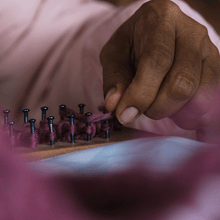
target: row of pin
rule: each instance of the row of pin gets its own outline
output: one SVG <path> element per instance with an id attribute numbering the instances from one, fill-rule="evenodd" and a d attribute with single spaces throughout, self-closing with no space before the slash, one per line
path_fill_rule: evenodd
<path id="1" fill-rule="evenodd" d="M 25 124 L 29 122 L 30 124 L 31 134 L 34 134 L 35 132 L 35 124 L 36 120 L 34 119 L 32 119 L 28 120 L 28 114 L 30 110 L 31 109 L 23 109 L 24 117 L 24 124 Z M 3 111 L 4 115 L 4 124 L 5 126 L 9 125 L 10 135 L 12 138 L 14 135 L 13 128 L 14 122 L 12 121 L 8 122 L 8 116 L 10 112 L 10 110 L 5 110 Z M 49 128 L 50 135 L 51 134 L 53 134 L 53 124 L 54 116 L 51 116 L 47 117 Z M 42 108 L 41 106 L 42 116 L 42 120 L 45 120 L 46 118 L 46 113 L 48 109 L 48 107 L 44 106 Z M 70 125 L 73 126 L 74 126 L 74 117 L 76 117 L 72 114 L 70 114 L 69 116 L 68 114 Z M 80 114 L 84 114 L 84 110 L 85 104 L 80 104 L 78 105 L 80 113 Z M 71 132 L 70 135 L 71 142 L 72 144 L 75 143 L 75 136 L 73 132 Z M 106 131 L 105 132 L 105 138 L 110 138 L 110 131 L 108 130 Z M 91 133 L 87 133 L 87 141 L 91 141 Z M 53 138 L 51 138 L 50 141 L 51 146 L 53 146 L 55 144 Z M 88 112 L 85 114 L 87 117 L 92 116 L 92 112 Z M 66 109 L 66 105 L 60 105 L 59 107 L 64 110 Z M 87 122 L 87 127 L 90 127 L 91 129 L 91 122 Z M 109 119 L 105 119 L 105 123 L 107 124 L 109 123 Z M 63 121 L 64 119 L 64 117 L 60 116 L 60 120 Z M 103 112 L 104 114 L 108 113 L 108 111 L 104 110 Z"/>

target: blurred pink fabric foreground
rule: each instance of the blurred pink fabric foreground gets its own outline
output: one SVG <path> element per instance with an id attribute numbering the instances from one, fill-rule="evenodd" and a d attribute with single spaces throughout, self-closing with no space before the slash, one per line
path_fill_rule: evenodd
<path id="1" fill-rule="evenodd" d="M 86 110 L 98 113 L 96 108 L 103 103 L 102 78 L 102 69 L 99 59 L 99 54 L 103 46 L 117 28 L 135 12 L 145 1 L 138 1 L 126 7 L 116 7 L 108 3 L 89 0 L 63 0 L 62 2 L 57 0 L 1 0 L 0 5 L 0 12 L 1 16 L 0 23 L 0 103 L 6 108 L 10 108 L 11 112 L 15 115 L 17 121 L 22 121 L 22 108 L 31 108 L 30 117 L 40 119 L 40 107 L 44 105 L 49 107 L 48 115 L 58 116 L 57 109 L 59 104 L 66 104 L 69 108 L 77 109 L 79 103 L 86 103 Z M 186 137 L 195 139 L 195 132 L 183 130 L 178 127 L 169 119 L 164 119 L 157 121 L 152 120 L 142 115 L 140 118 L 127 126 L 164 135 L 173 135 Z M 207 27 L 212 42 L 220 49 L 220 42 L 219 37 L 209 23 L 201 16 L 184 2 L 179 0 L 173 0 L 179 6 L 183 12 Z"/>
<path id="2" fill-rule="evenodd" d="M 184 220 L 188 219 L 199 220 L 215 220 L 220 219 L 220 157 L 219 159 L 220 150 L 219 146 L 210 146 L 198 148 L 183 164 L 171 172 L 165 173 L 154 170 L 150 167 L 138 163 L 125 170 L 117 172 L 105 173 L 101 175 L 91 175 L 90 173 L 79 175 L 62 174 L 58 175 L 47 175 L 31 171 L 9 151 L 10 142 L 3 136 L 7 136 L 0 131 L 0 196 L 0 220 L 26 220 L 33 219 L 40 220 L 60 219 L 88 220 L 111 219 L 128 219 L 143 220 L 147 219 L 158 220 Z"/>

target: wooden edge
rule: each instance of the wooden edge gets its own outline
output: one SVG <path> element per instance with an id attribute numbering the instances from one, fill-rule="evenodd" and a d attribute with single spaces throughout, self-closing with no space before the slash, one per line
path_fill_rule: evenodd
<path id="1" fill-rule="evenodd" d="M 104 143 L 89 145 L 84 146 L 70 147 L 63 148 L 51 150 L 47 150 L 36 152 L 28 153 L 24 153 L 16 156 L 18 157 L 24 162 L 26 163 L 35 161 L 52 157 L 69 153 L 77 151 L 85 150 L 88 149 L 98 147 L 107 145 L 112 144 L 119 143 L 117 142 L 112 142 L 108 143 Z"/>

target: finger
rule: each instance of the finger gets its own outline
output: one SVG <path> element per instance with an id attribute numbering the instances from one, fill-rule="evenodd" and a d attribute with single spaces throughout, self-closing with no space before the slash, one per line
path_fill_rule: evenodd
<path id="1" fill-rule="evenodd" d="M 149 117 L 153 119 L 160 119 L 171 116 L 181 109 L 193 96 L 196 92 L 198 88 L 200 80 L 201 70 L 201 60 L 199 56 L 193 51 L 190 53 L 186 44 L 186 48 L 182 43 L 181 49 L 177 51 L 175 59 L 174 64 L 170 72 L 169 72 L 160 89 L 155 100 L 150 107 L 144 114 Z M 188 55 L 183 58 L 187 53 L 188 51 Z"/>
<path id="2" fill-rule="evenodd" d="M 216 98 L 216 94 L 218 90 L 219 80 L 220 59 L 218 49 L 213 45 L 212 53 L 203 60 L 202 65 L 202 73 L 199 88 L 196 93 L 190 101 L 186 103 L 186 105 L 175 114 L 171 117 L 178 126 L 184 129 L 192 130 L 196 130 L 200 129 L 209 125 L 211 118 L 210 112 L 212 112 L 214 107 L 216 109 L 216 101 L 219 101 Z"/>
<path id="3" fill-rule="evenodd" d="M 131 82 L 134 74 L 131 66 L 130 59 L 130 49 L 131 45 L 130 38 L 132 22 L 130 17 L 122 26 L 121 25 L 118 29 L 113 35 L 103 48 L 100 54 L 100 61 L 103 68 L 103 88 L 105 100 L 105 109 L 111 112 L 114 111 L 117 105 L 124 93 L 126 89 Z"/>
<path id="4" fill-rule="evenodd" d="M 150 24 L 144 20 L 143 24 L 139 23 L 142 27 L 138 26 L 136 28 L 146 29 L 146 32 L 143 36 L 143 32 L 139 37 L 137 34 L 135 39 L 134 37 L 134 42 L 138 41 L 138 45 L 142 45 L 140 49 L 135 51 L 135 57 L 138 61 L 138 65 L 137 69 L 136 74 L 131 83 L 126 90 L 116 109 L 116 115 L 121 123 L 126 123 L 130 122 L 134 120 L 142 114 L 151 104 L 154 100 L 164 78 L 171 67 L 173 62 L 175 47 L 175 29 L 174 24 L 154 23 Z M 134 50 L 136 48 L 134 43 Z M 143 25 L 148 24 L 146 27 Z"/>
<path id="5" fill-rule="evenodd" d="M 120 100 L 123 95 L 125 91 L 127 86 L 123 84 L 119 83 L 114 86 L 116 87 L 112 87 L 108 92 L 105 98 L 105 109 L 110 112 L 113 112 L 115 109 Z"/>
<path id="6" fill-rule="evenodd" d="M 201 49 L 201 44 L 203 38 L 206 39 L 206 30 L 203 26 L 196 23 L 190 18 L 188 18 L 191 23 L 191 27 L 195 26 L 195 30 L 197 30 L 200 35 L 195 32 L 189 36 L 183 32 L 186 27 L 177 28 L 176 33 L 176 42 L 175 57 L 173 65 L 171 69 L 163 83 L 159 91 L 155 100 L 150 107 L 144 114 L 149 117 L 155 119 L 160 119 L 171 116 L 180 110 L 195 94 L 199 86 L 200 82 L 202 67 L 202 62 L 204 55 Z"/>

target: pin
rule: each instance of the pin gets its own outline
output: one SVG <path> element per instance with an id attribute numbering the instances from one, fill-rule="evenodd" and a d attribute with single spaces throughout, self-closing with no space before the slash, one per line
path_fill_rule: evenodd
<path id="1" fill-rule="evenodd" d="M 66 109 L 66 105 L 63 105 L 63 104 L 59 106 L 60 108 L 60 110 L 65 110 Z M 64 119 L 64 117 L 62 116 L 60 116 L 60 121 L 63 121 Z"/>
<path id="2" fill-rule="evenodd" d="M 30 109 L 23 109 L 24 117 L 24 122 L 25 124 L 28 123 L 28 111 L 29 113 Z"/>
<path id="3" fill-rule="evenodd" d="M 53 123 L 54 117 L 53 116 L 49 116 L 47 119 L 48 121 L 50 136 L 50 143 L 52 147 L 54 144 L 54 138 Z"/>
<path id="4" fill-rule="evenodd" d="M 88 128 L 87 135 L 87 141 L 91 141 L 91 122 L 87 122 L 87 130 Z M 88 112 L 85 114 L 87 117 L 92 116 L 92 113 L 90 112 Z"/>
<path id="5" fill-rule="evenodd" d="M 14 136 L 13 127 L 13 126 L 15 122 L 14 121 L 10 121 L 9 123 L 10 137 L 13 137 Z"/>
<path id="6" fill-rule="evenodd" d="M 76 117 L 72 114 L 69 115 L 70 123 L 70 135 L 72 145 L 74 143 L 75 143 L 74 127 L 74 117 Z"/>
<path id="7" fill-rule="evenodd" d="M 14 140 L 15 142 L 14 136 L 13 125 L 16 123 L 14 121 L 10 121 L 9 124 L 10 136 L 11 140 L 10 138 L 11 142 L 11 149 L 14 150 L 15 143 Z"/>
<path id="8" fill-rule="evenodd" d="M 85 104 L 78 104 L 78 106 L 80 109 L 80 114 L 84 114 L 84 110 Z"/>
<path id="9" fill-rule="evenodd" d="M 35 124 L 36 120 L 35 119 L 31 119 L 28 121 L 30 124 L 31 134 L 34 134 L 35 132 Z"/>
<path id="10" fill-rule="evenodd" d="M 42 108 L 41 106 L 42 114 L 42 120 L 45 120 L 46 118 L 46 112 L 48 109 L 48 107 L 44 106 Z"/>
<path id="11" fill-rule="evenodd" d="M 110 130 L 106 130 L 105 133 L 105 137 L 106 139 L 110 138 Z M 109 124 L 109 120 L 107 119 L 105 119 L 105 123 L 108 124 Z M 109 112 L 106 110 L 104 110 L 103 113 L 106 114 Z"/>
<path id="12" fill-rule="evenodd" d="M 4 115 L 4 125 L 6 125 L 7 127 L 9 118 L 8 116 L 10 112 L 10 110 L 5 110 L 3 111 Z"/>

